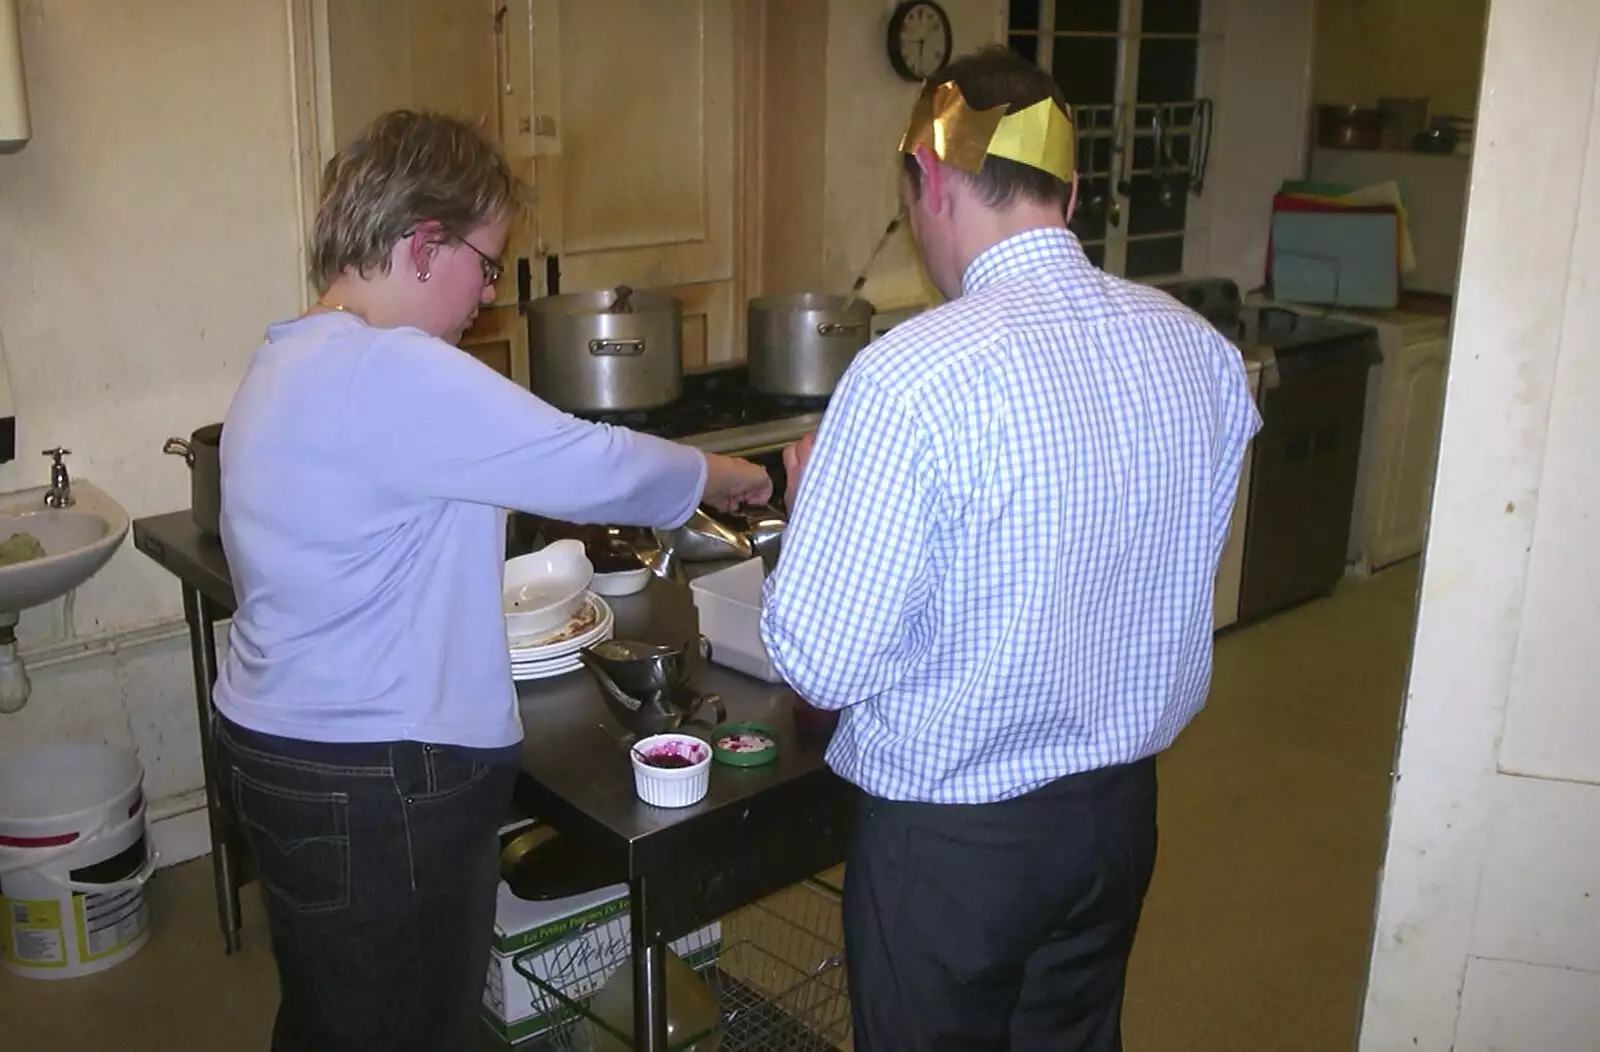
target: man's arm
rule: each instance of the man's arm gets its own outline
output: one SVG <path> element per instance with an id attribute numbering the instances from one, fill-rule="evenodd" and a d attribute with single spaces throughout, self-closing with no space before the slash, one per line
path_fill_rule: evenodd
<path id="1" fill-rule="evenodd" d="M 931 526 L 944 520 L 945 510 L 930 442 L 919 416 L 865 378 L 851 375 L 835 394 L 819 434 L 788 527 L 778 568 L 768 580 L 762 617 L 762 635 L 776 668 L 798 693 L 817 708 L 837 709 L 860 703 L 888 689 L 922 662 L 932 633 L 924 623 L 936 576 L 929 540 Z"/>

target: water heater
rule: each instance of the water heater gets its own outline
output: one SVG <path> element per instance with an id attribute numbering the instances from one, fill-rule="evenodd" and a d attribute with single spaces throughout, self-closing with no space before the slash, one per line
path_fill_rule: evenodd
<path id="1" fill-rule="evenodd" d="M 25 146 L 31 137 L 31 131 L 23 63 L 18 7 L 18 0 L 0 0 L 0 154 L 17 152 Z"/>

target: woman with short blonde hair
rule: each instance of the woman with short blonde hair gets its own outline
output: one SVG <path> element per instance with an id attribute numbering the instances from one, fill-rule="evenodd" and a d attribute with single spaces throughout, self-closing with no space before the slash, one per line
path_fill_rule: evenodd
<path id="1" fill-rule="evenodd" d="M 261 876 L 282 989 L 273 1050 L 454 1050 L 468 1047 L 485 976 L 496 894 L 496 830 L 508 812 L 523 734 L 509 667 L 501 602 L 505 508 L 568 521 L 676 527 L 703 501 L 725 507 L 769 499 L 771 480 L 755 465 L 561 413 L 453 346 L 493 294 L 510 225 L 525 197 L 499 151 L 470 125 L 447 117 L 401 111 L 382 116 L 328 164 L 310 254 L 319 300 L 304 316 L 271 326 L 227 412 L 222 443 L 222 532 L 238 602 L 216 691 L 219 780 Z"/>

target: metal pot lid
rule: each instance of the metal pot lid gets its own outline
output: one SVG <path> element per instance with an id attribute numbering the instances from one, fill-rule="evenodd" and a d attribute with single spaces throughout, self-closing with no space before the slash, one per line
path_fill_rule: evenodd
<path id="1" fill-rule="evenodd" d="M 675 297 L 656 292 L 634 289 L 626 285 L 608 289 L 540 297 L 528 302 L 528 310 L 539 313 L 586 316 L 628 314 L 667 310 L 681 310 L 681 301 Z"/>
<path id="2" fill-rule="evenodd" d="M 749 303 L 749 309 L 776 313 L 791 312 L 813 312 L 844 313 L 854 316 L 871 316 L 875 311 L 873 304 L 859 297 L 850 303 L 845 295 L 814 292 L 768 295 L 752 299 Z"/>
<path id="3" fill-rule="evenodd" d="M 518 898 L 531 901 L 543 901 L 571 897 L 625 881 L 627 874 L 607 868 L 547 825 L 536 825 L 517 833 L 503 845 L 500 856 L 500 876 Z"/>

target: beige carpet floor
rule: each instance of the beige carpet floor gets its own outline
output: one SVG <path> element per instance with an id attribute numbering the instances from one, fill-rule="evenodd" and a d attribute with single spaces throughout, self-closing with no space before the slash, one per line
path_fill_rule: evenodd
<path id="1" fill-rule="evenodd" d="M 1129 1052 L 1350 1052 L 1354 1047 L 1389 799 L 1391 770 L 1412 627 L 1417 571 L 1413 562 L 1364 581 L 1346 581 L 1334 595 L 1220 639 L 1211 704 L 1161 764 L 1161 854 L 1132 968 L 1124 1026 Z M 30 1051 L 59 1049 L 149 1052 L 265 1049 L 277 990 L 256 888 L 245 893 L 245 949 L 233 958 L 222 955 L 207 860 L 163 870 L 149 887 L 155 930 L 145 951 L 108 973 L 62 983 L 42 983 L 0 974 L 0 1049 Z"/>

